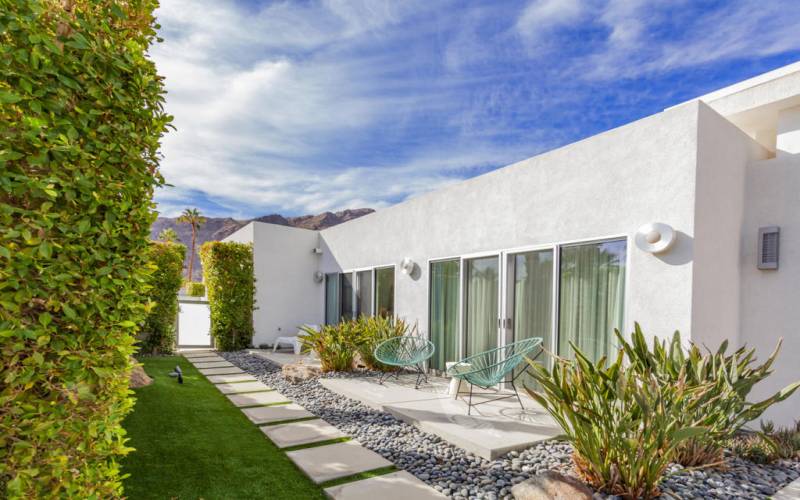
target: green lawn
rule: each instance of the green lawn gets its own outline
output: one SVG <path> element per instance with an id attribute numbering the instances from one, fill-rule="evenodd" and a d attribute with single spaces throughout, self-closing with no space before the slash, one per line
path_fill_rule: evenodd
<path id="1" fill-rule="evenodd" d="M 157 357 L 143 359 L 145 370 L 155 381 L 149 386 L 136 390 L 136 405 L 124 424 L 130 438 L 128 445 L 137 449 L 122 460 L 123 472 L 131 475 L 124 482 L 126 496 L 132 499 L 246 499 L 254 498 L 291 499 L 324 499 L 322 491 L 297 469 L 284 454 L 274 446 L 258 428 L 254 425 L 182 357 Z M 184 373 L 184 384 L 180 385 L 168 373 L 179 363 Z"/>

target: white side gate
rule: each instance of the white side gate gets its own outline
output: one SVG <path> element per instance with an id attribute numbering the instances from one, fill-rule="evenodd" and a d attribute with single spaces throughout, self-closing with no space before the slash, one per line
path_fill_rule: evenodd
<path id="1" fill-rule="evenodd" d="M 184 296 L 180 296 L 178 301 L 179 309 L 177 323 L 177 343 L 178 347 L 212 347 L 213 343 L 210 333 L 210 311 L 208 302 L 204 297 L 200 298 Z"/>

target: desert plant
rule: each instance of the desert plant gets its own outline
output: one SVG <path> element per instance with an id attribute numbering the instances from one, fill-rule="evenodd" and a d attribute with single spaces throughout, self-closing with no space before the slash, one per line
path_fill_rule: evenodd
<path id="1" fill-rule="evenodd" d="M 0 9 L 0 267 L 0 498 L 115 498 L 123 496 L 118 458 L 127 452 L 122 421 L 133 405 L 127 386 L 136 332 L 146 315 L 149 229 L 155 218 L 152 194 L 163 181 L 158 169 L 160 140 L 171 119 L 163 110 L 164 86 L 147 52 L 156 39 L 154 15 L 157 0 L 122 1 L 104 0 L 3 0 Z"/>
<path id="2" fill-rule="evenodd" d="M 191 281 L 194 279 L 193 272 L 193 268 L 195 255 L 197 231 L 207 220 L 204 216 L 201 215 L 198 209 L 194 208 L 188 208 L 178 217 L 177 222 L 183 224 L 190 224 L 191 228 L 191 242 L 188 266 L 188 274 L 187 279 Z"/>
<path id="3" fill-rule="evenodd" d="M 709 433 L 700 440 L 688 439 L 679 446 L 674 460 L 685 466 L 724 464 L 723 450 L 726 442 L 738 432 L 747 422 L 757 419 L 770 406 L 787 398 L 800 386 L 800 381 L 792 384 L 763 401 L 752 403 L 747 401 L 747 397 L 755 384 L 765 379 L 771 372 L 770 368 L 780 349 L 781 342 L 763 364 L 755 366 L 755 349 L 740 348 L 731 354 L 727 354 L 728 341 L 723 342 L 717 350 L 704 352 L 693 342 L 685 349 L 679 332 L 675 332 L 670 342 L 654 339 L 649 349 L 640 325 L 636 324 L 629 343 L 617 330 L 616 335 L 630 362 L 632 368 L 644 374 L 652 374 L 664 384 L 673 384 L 683 375 L 687 384 L 697 386 L 711 383 L 714 397 L 710 397 L 705 405 L 692 414 L 683 415 L 683 425 L 701 425 L 709 429 Z"/>
<path id="4" fill-rule="evenodd" d="M 238 350 L 250 346 L 254 332 L 253 325 L 253 315 L 255 300 L 255 279 L 253 273 L 253 259 L 252 244 L 212 241 L 203 244 L 200 251 L 203 267 L 204 279 L 210 309 L 211 333 L 217 348 L 224 351 Z"/>
<path id="5" fill-rule="evenodd" d="M 188 282 L 186 285 L 186 290 L 188 295 L 194 297 L 203 297 L 205 294 L 205 285 L 200 282 Z"/>
<path id="6" fill-rule="evenodd" d="M 770 457 L 771 461 L 779 459 L 800 459 L 800 420 L 796 420 L 794 425 L 784 428 L 776 428 L 771 421 L 762 422 L 760 435 L 766 440 L 771 451 Z"/>
<path id="7" fill-rule="evenodd" d="M 393 371 L 398 368 L 389 366 L 379 362 L 375 359 L 374 354 L 375 347 L 383 341 L 394 337 L 415 334 L 417 329 L 416 324 L 412 327 L 407 323 L 401 319 L 380 316 L 370 317 L 362 316 L 357 321 L 355 334 L 359 336 L 359 340 L 357 343 L 357 349 L 362 360 L 367 367 L 372 370 L 389 371 Z"/>
<path id="8" fill-rule="evenodd" d="M 612 363 L 608 364 L 605 357 L 593 363 L 573 344 L 576 360 L 557 358 L 551 370 L 529 360 L 531 374 L 541 389 L 528 391 L 558 422 L 574 449 L 573 458 L 578 474 L 596 489 L 628 498 L 652 498 L 659 494 L 658 485 L 678 446 L 687 439 L 700 437 L 708 431 L 702 427 L 684 425 L 682 415 L 686 412 L 693 412 L 707 400 L 709 385 L 687 385 L 685 374 L 680 374 L 674 384 L 664 384 L 652 374 L 629 368 L 624 361 L 624 351 L 620 350 Z"/>
<path id="9" fill-rule="evenodd" d="M 324 325 L 318 330 L 305 326 L 301 328 L 306 335 L 299 336 L 303 352 L 314 351 L 320 359 L 322 372 L 341 371 L 348 371 L 352 369 L 354 357 L 358 349 L 358 343 L 360 338 L 359 325 L 357 321 L 347 321 L 332 325 Z"/>
<path id="10" fill-rule="evenodd" d="M 766 464 L 774 461 L 774 449 L 771 443 L 760 433 L 746 433 L 732 437 L 725 443 L 725 447 L 730 450 L 733 455 L 760 464 Z"/>
<path id="11" fill-rule="evenodd" d="M 148 251 L 149 261 L 152 267 L 149 282 L 150 287 L 147 295 L 150 301 L 148 314 L 139 335 L 140 341 L 140 349 L 147 353 L 158 353 L 167 354 L 172 352 L 175 341 L 175 324 L 178 311 L 178 304 L 177 295 L 182 284 L 182 272 L 186 249 L 184 245 L 175 243 L 152 242 Z"/>

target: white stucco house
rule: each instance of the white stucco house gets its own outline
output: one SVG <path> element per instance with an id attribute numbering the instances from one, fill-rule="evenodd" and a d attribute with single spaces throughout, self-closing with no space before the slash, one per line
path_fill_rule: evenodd
<path id="1" fill-rule="evenodd" d="M 328 323 L 359 314 L 392 314 L 418 325 L 420 333 L 431 338 L 438 348 L 430 369 L 442 369 L 445 362 L 528 336 L 543 337 L 549 350 L 569 356 L 569 340 L 596 357 L 614 348 L 613 328 L 629 332 L 638 321 L 648 335 L 669 336 L 675 329 L 695 341 L 715 348 L 723 340 L 756 347 L 763 360 L 781 337 L 785 340 L 773 376 L 758 389 L 758 397 L 800 378 L 800 62 L 689 101 L 629 124 L 322 231 L 313 231 L 253 222 L 227 239 L 254 243 L 258 309 L 255 314 L 255 344 L 271 343 L 276 337 L 297 331 L 297 325 Z M 800 416 L 800 395 L 795 395 L 766 415 L 783 425 Z"/>

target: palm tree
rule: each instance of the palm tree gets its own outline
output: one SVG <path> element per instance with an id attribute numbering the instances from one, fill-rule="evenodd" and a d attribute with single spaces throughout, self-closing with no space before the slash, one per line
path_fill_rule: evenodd
<path id="1" fill-rule="evenodd" d="M 165 228 L 160 232 L 158 236 L 158 240 L 165 242 L 169 242 L 176 243 L 179 241 L 179 237 L 177 233 L 174 229 L 170 228 Z"/>
<path id="2" fill-rule="evenodd" d="M 206 218 L 201 215 L 198 209 L 194 208 L 191 209 L 187 208 L 177 219 L 177 223 L 191 224 L 192 234 L 190 256 L 188 270 L 188 277 L 189 281 L 193 281 L 193 265 L 195 253 L 197 230 L 200 226 L 206 222 Z"/>

